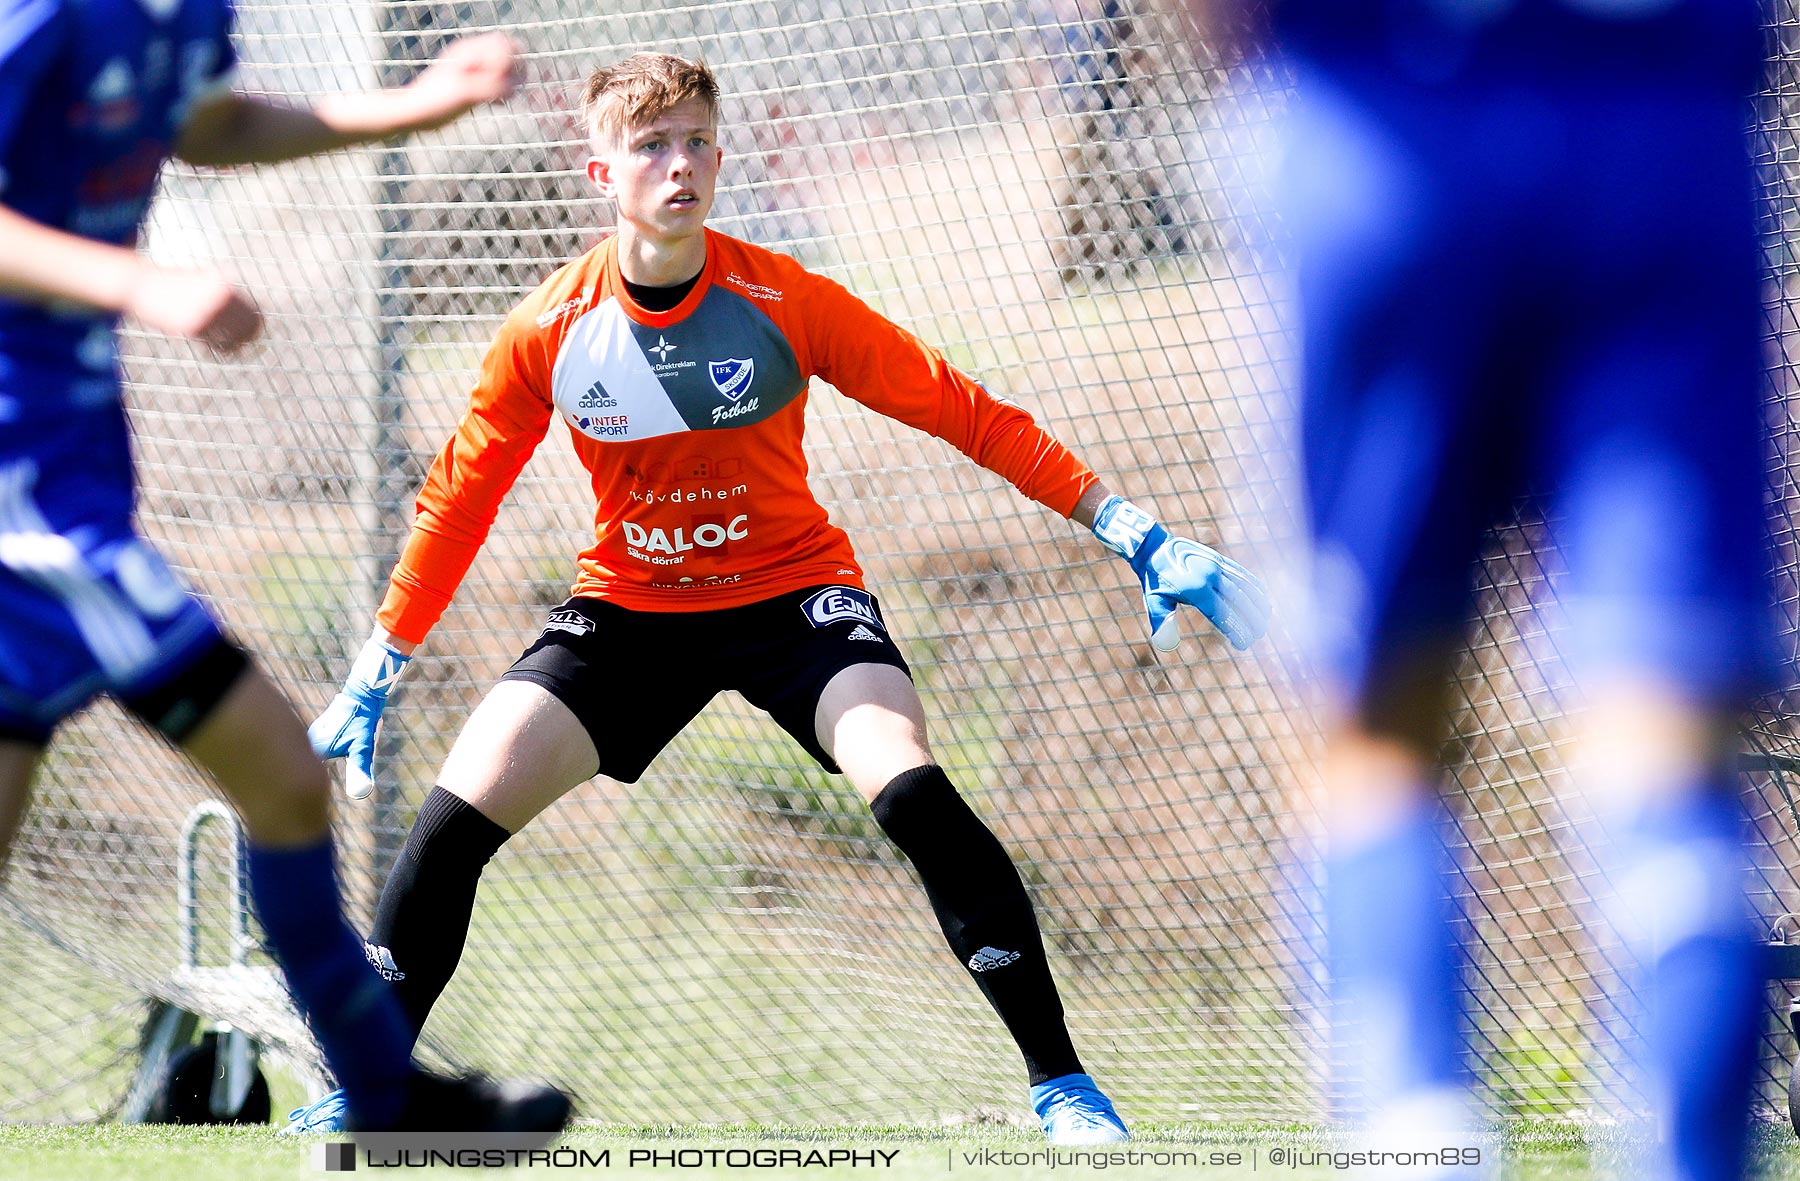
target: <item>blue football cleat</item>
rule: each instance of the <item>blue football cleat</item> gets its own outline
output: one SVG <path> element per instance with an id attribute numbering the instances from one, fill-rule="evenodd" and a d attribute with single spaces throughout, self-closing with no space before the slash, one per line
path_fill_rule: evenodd
<path id="1" fill-rule="evenodd" d="M 1031 1087 L 1030 1101 L 1051 1144 L 1073 1146 L 1118 1143 L 1130 1140 L 1130 1134 L 1107 1097 L 1102 1093 L 1088 1074 L 1068 1074 Z"/>
<path id="2" fill-rule="evenodd" d="M 329 1093 L 312 1104 L 296 1108 L 288 1114 L 289 1125 L 281 1130 L 277 1135 L 288 1136 L 315 1133 L 342 1133 L 346 1126 L 346 1103 L 344 1090 L 340 1089 Z"/>

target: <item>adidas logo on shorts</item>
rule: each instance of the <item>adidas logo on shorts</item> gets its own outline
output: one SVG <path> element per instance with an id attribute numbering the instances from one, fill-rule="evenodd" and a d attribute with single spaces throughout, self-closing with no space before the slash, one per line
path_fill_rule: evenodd
<path id="1" fill-rule="evenodd" d="M 880 637 L 866 625 L 858 624 L 848 635 L 847 640 L 862 640 L 880 642 Z"/>
<path id="2" fill-rule="evenodd" d="M 976 973 L 989 971 L 1012 964 L 1021 958 L 1021 953 L 1017 951 L 1005 951 L 989 946 L 984 946 L 969 959 L 967 967 Z"/>

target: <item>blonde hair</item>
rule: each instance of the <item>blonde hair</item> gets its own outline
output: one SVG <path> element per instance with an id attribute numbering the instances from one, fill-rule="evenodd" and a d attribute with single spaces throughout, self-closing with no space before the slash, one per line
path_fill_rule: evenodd
<path id="1" fill-rule="evenodd" d="M 715 76 L 706 64 L 665 53 L 643 52 L 595 70 L 587 80 L 582 92 L 581 111 L 584 123 L 597 145 L 621 145 L 631 128 L 652 122 L 675 106 L 694 99 L 703 100 L 716 114 L 719 90 Z"/>

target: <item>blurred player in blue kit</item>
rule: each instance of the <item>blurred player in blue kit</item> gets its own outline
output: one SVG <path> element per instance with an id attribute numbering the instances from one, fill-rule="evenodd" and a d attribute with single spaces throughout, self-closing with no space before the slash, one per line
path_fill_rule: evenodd
<path id="1" fill-rule="evenodd" d="M 1437 770 L 1455 654 L 1466 636 L 1483 533 L 1526 494 L 1540 497 L 1568 566 L 1559 594 L 1585 707 L 1579 717 L 1581 781 L 1598 798 L 1612 842 L 1610 915 L 1640 972 L 1642 1056 L 1664 1125 L 1659 1167 L 1667 1177 L 1703 1181 L 1740 1177 L 1762 998 L 1741 880 L 1745 866 L 1731 757 L 1734 715 L 1774 670 L 1763 530 L 1759 255 L 1750 99 L 1760 85 L 1760 20 L 1755 0 L 1274 0 L 1265 16 L 1297 84 L 1281 190 L 1296 253 L 1301 314 L 1303 470 L 1315 554 L 1320 656 L 1334 693 L 1324 773 L 1329 802 L 1325 908 L 1334 991 L 1370 1093 L 1373 1135 L 1413 1149 L 1468 1109 L 1462 948 L 1458 942 Z"/>
<path id="2" fill-rule="evenodd" d="M 360 1130 L 557 1132 L 568 1119 L 568 1098 L 552 1088 L 433 1077 L 410 1064 L 411 1030 L 340 913 L 329 829 L 329 780 L 292 708 L 135 531 L 133 467 L 114 334 L 120 315 L 232 352 L 259 334 L 256 305 L 217 274 L 156 266 L 133 250 L 162 165 L 171 154 L 205 166 L 283 160 L 441 125 L 510 91 L 513 47 L 498 35 L 457 41 L 405 88 L 325 98 L 309 110 L 275 106 L 233 91 L 232 7 L 223 0 L 0 0 L 0 860 L 16 832 L 37 762 L 58 723 L 102 692 L 110 694 L 205 768 L 238 809 L 247 832 L 249 887 L 273 954 L 349 1098 L 352 1127 Z"/>

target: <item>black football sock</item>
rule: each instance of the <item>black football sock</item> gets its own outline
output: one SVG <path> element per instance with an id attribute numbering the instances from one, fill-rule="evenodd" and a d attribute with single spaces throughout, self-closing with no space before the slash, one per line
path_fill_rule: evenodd
<path id="1" fill-rule="evenodd" d="M 1019 1046 L 1032 1084 L 1083 1071 L 1066 1029 L 1063 1010 L 1047 964 L 1039 929 L 1020 877 L 997 838 L 967 806 L 940 767 L 931 764 L 898 775 L 870 803 L 877 822 L 914 865 L 952 951 L 969 971 Z"/>
<path id="2" fill-rule="evenodd" d="M 458 965 L 466 940 L 479 881 L 485 865 L 511 834 L 458 796 L 435 786 L 424 802 L 382 891 L 369 941 L 368 954 L 378 971 L 390 981 L 405 1011 L 415 1039 Z"/>

